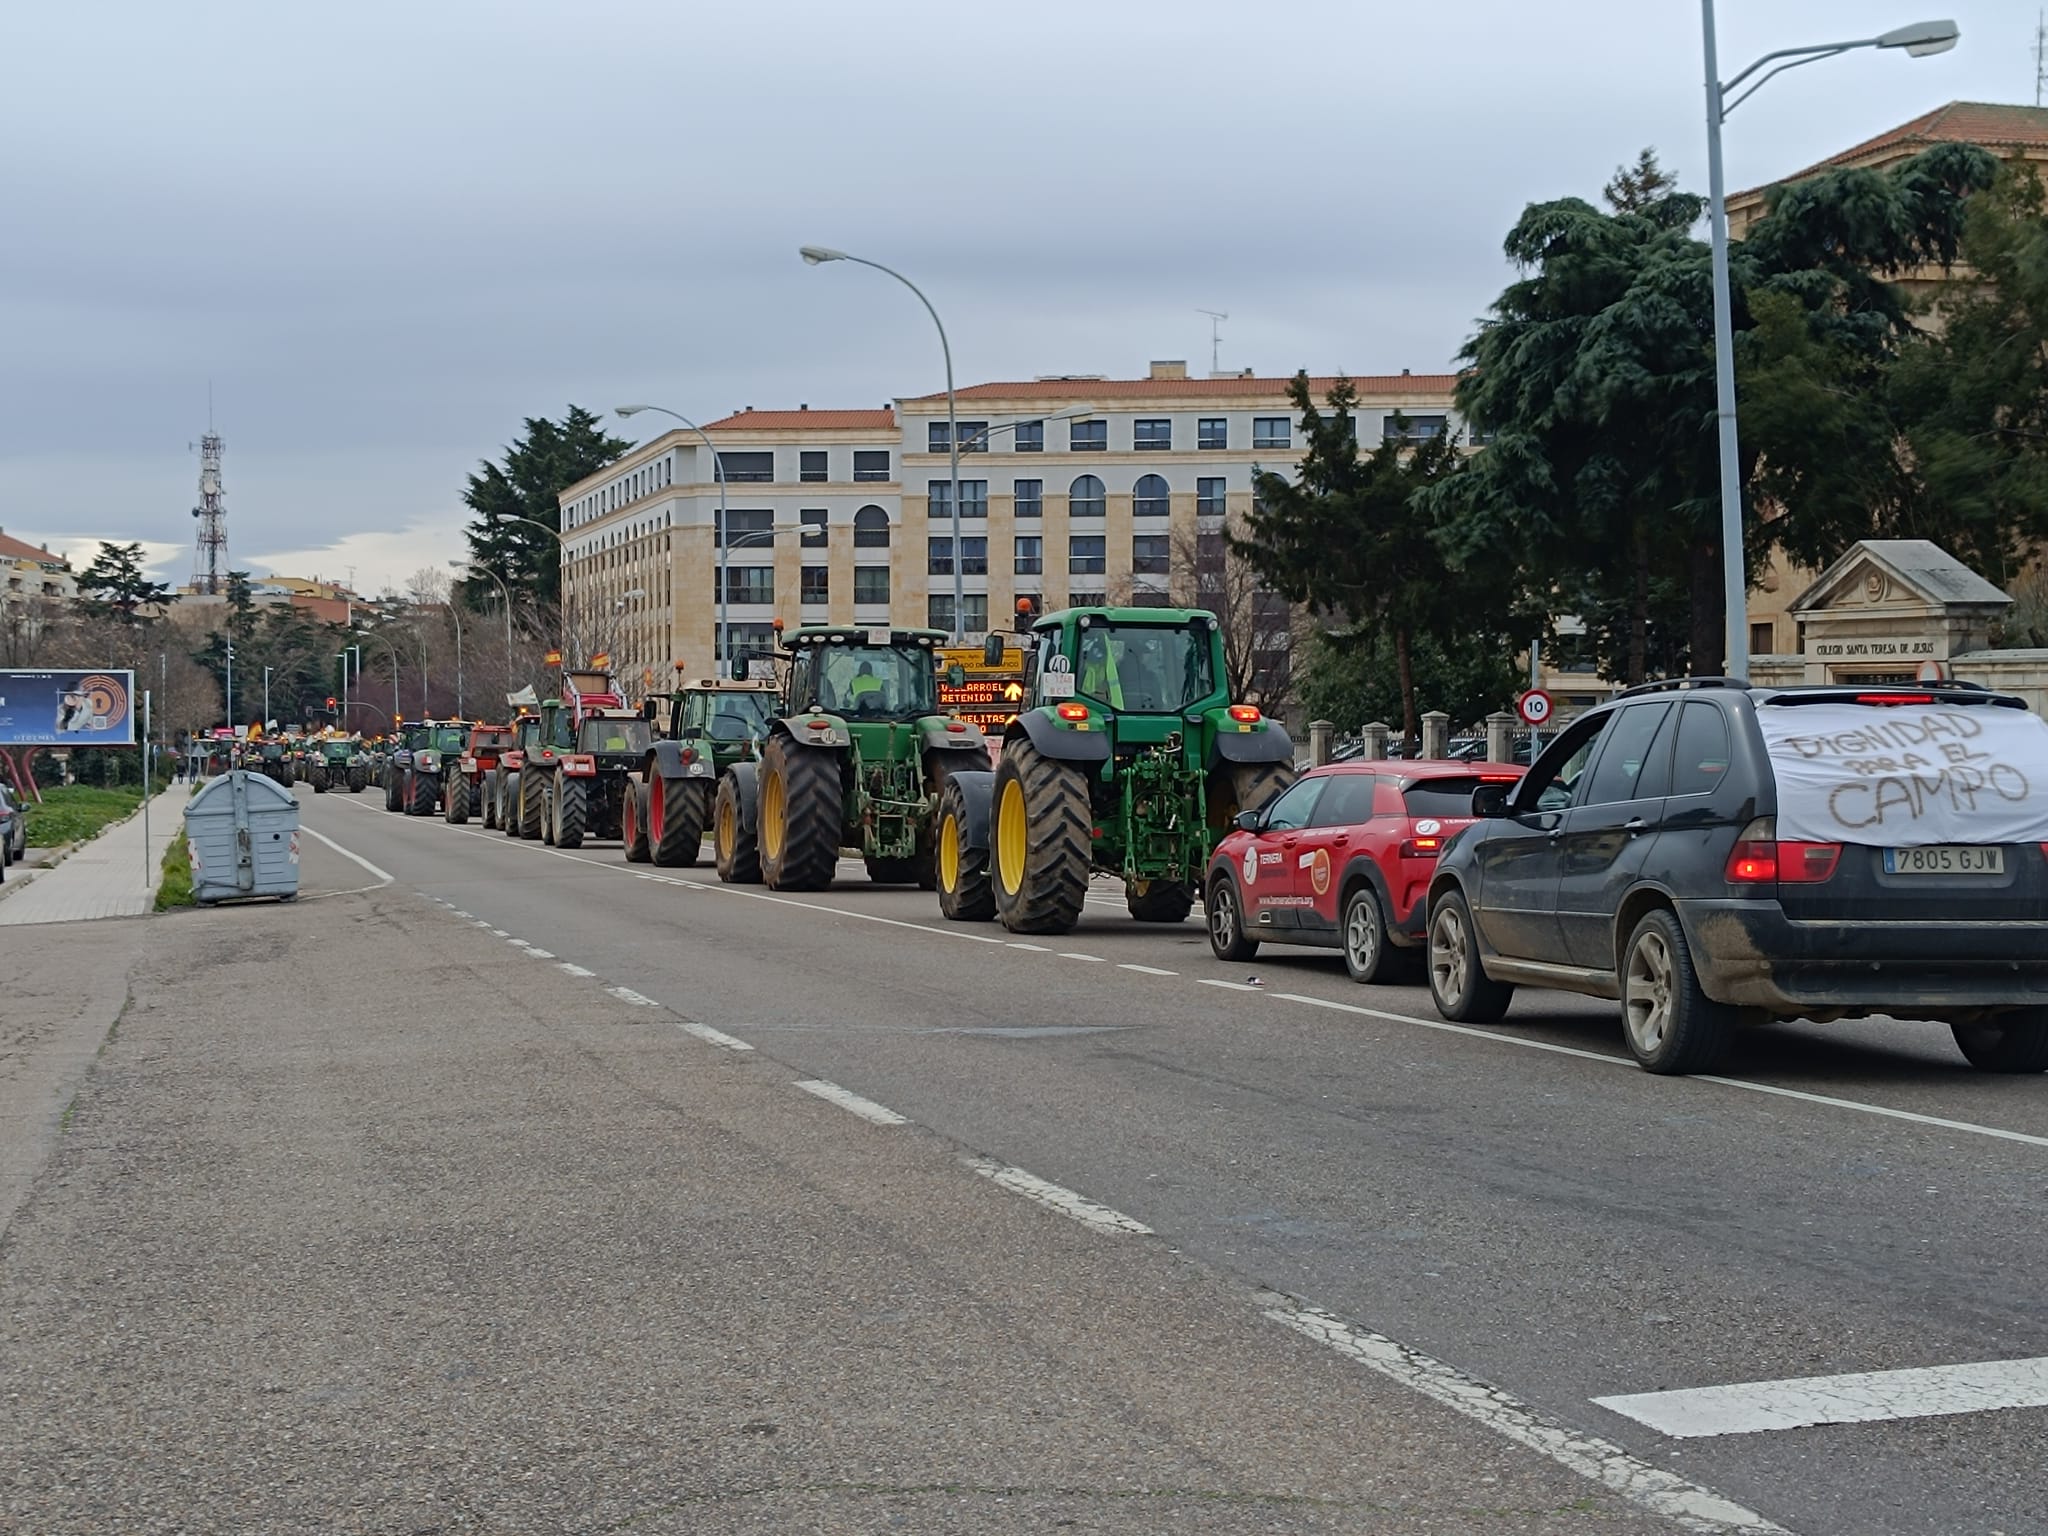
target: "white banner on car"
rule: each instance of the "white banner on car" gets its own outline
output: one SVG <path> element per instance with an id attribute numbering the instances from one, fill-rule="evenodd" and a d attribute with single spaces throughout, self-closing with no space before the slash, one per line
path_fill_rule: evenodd
<path id="1" fill-rule="evenodd" d="M 1872 845 L 2001 844 L 2048 841 L 2048 723 L 2030 712 L 1991 706 L 1816 704 L 1759 706 L 1756 713 L 1775 772 L 1778 792 L 1777 831 L 1780 839 Z"/>

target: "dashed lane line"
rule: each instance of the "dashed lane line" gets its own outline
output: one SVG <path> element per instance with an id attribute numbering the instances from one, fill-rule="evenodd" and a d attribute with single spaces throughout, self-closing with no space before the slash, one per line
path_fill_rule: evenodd
<path id="1" fill-rule="evenodd" d="M 567 974 L 581 978 L 594 978 L 596 973 L 584 967 L 568 962 L 558 962 L 558 968 Z"/>
<path id="2" fill-rule="evenodd" d="M 1179 975 L 1177 971 L 1134 963 L 1118 963 L 1118 968 L 1131 972 L 1145 975 L 1165 977 L 1174 977 Z"/>
<path id="3" fill-rule="evenodd" d="M 1078 961 L 1094 963 L 1106 963 L 1106 957 L 1078 952 L 1060 952 L 1059 957 Z"/>
<path id="4" fill-rule="evenodd" d="M 1263 993 L 1265 989 L 1259 985 L 1214 978 L 1197 978 L 1197 984 L 1238 992 L 1253 993 Z"/>
<path id="5" fill-rule="evenodd" d="M 1099 1232 L 1151 1236 L 1153 1229 L 1124 1214 L 1086 1198 L 1076 1192 L 986 1156 L 970 1156 L 962 1160 L 965 1166 L 998 1185 Z"/>
<path id="6" fill-rule="evenodd" d="M 608 995 L 634 1006 L 654 1008 L 661 1006 L 658 1002 L 632 989 L 622 986 L 608 986 L 603 989 Z"/>
<path id="7" fill-rule="evenodd" d="M 1330 1313 L 1288 1297 L 1275 1296 L 1263 1313 L 1269 1320 L 1295 1331 L 1517 1443 L 1700 1536 L 1791 1536 L 1781 1525 L 1707 1488 L 1635 1457 L 1618 1445 L 1551 1420 L 1510 1396 L 1390 1337 L 1349 1324 Z"/>
<path id="8" fill-rule="evenodd" d="M 824 1101 L 832 1103 L 862 1119 L 878 1126 L 898 1126 L 911 1123 L 907 1118 L 884 1106 L 855 1094 L 831 1081 L 813 1079 L 794 1082 L 795 1087 Z"/>
<path id="9" fill-rule="evenodd" d="M 1048 947 L 1026 942 L 1012 941 L 1006 941 L 1006 947 L 1023 951 L 1041 953 L 1053 953 Z"/>
<path id="10" fill-rule="evenodd" d="M 678 1025 L 683 1031 L 703 1041 L 736 1052 L 751 1052 L 755 1048 L 745 1041 L 707 1025 L 693 1021 L 681 1020 Z"/>
<path id="11" fill-rule="evenodd" d="M 2048 1359 L 2039 1357 L 1768 1381 L 1596 1398 L 1593 1403 L 1635 1420 L 1673 1439 L 1756 1433 L 1831 1424 L 1863 1423 L 2048 1406 Z"/>

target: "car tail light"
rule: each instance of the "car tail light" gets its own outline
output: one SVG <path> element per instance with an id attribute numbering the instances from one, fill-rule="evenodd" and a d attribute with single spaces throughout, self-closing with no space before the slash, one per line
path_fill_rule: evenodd
<path id="1" fill-rule="evenodd" d="M 1083 722 L 1089 718 L 1089 711 L 1086 705 L 1074 702 L 1067 702 L 1057 705 L 1056 714 L 1062 720 L 1072 722 Z"/>
<path id="2" fill-rule="evenodd" d="M 1418 836 L 1405 839 L 1400 846 L 1400 856 L 1405 859 L 1425 858 L 1434 859 L 1440 855 L 1445 839 L 1440 836 Z"/>
<path id="3" fill-rule="evenodd" d="M 1767 817 L 1751 822 L 1731 851 L 1725 870 L 1726 879 L 1736 885 L 1789 884 L 1818 884 L 1830 880 L 1838 869 L 1842 848 L 1840 843 L 1782 840 L 1775 838 L 1775 819 Z"/>
<path id="4" fill-rule="evenodd" d="M 1854 696 L 1857 704 L 1886 706 L 1907 705 L 1923 705 L 1935 703 L 1935 698 L 1932 694 L 1866 693 Z"/>
<path id="5" fill-rule="evenodd" d="M 1257 723 L 1262 717 L 1259 708 L 1251 705 L 1240 704 L 1228 706 L 1227 714 L 1232 721 L 1242 723 Z"/>

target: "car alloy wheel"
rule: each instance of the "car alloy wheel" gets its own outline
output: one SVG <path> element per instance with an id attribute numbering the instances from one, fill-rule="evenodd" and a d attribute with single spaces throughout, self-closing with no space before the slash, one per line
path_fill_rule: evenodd
<path id="1" fill-rule="evenodd" d="M 1470 942 L 1461 911 L 1450 902 L 1440 906 L 1431 924 L 1429 946 L 1430 986 L 1446 1009 L 1456 1009 L 1462 1002 L 1469 957 Z"/>
<path id="2" fill-rule="evenodd" d="M 1673 1009 L 1673 957 L 1664 937 L 1653 929 L 1640 933 L 1629 955 L 1625 971 L 1623 995 L 1625 1026 L 1638 1058 L 1651 1058 L 1658 1052 L 1671 1025 Z"/>
<path id="3" fill-rule="evenodd" d="M 1370 982 L 1379 980 L 1385 961 L 1385 934 L 1378 899 L 1370 888 L 1360 888 L 1347 899 L 1344 910 L 1343 949 L 1348 969 L 1355 980 Z"/>

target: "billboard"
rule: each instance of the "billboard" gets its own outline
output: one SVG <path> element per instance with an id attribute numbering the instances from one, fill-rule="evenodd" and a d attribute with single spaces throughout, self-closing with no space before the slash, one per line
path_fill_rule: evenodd
<path id="1" fill-rule="evenodd" d="M 1025 692 L 1022 681 L 1023 661 L 1021 650 L 1006 646 L 1004 660 L 992 667 L 985 660 L 981 647 L 944 647 L 939 650 L 938 700 L 941 709 L 975 723 L 985 734 L 998 739 L 1023 706 Z M 946 680 L 946 671 L 956 663 L 966 675 L 962 683 L 954 684 Z"/>
<path id="2" fill-rule="evenodd" d="M 0 747 L 39 746 L 72 747 L 136 745 L 134 678 L 131 671 L 90 671 L 0 670 Z"/>

